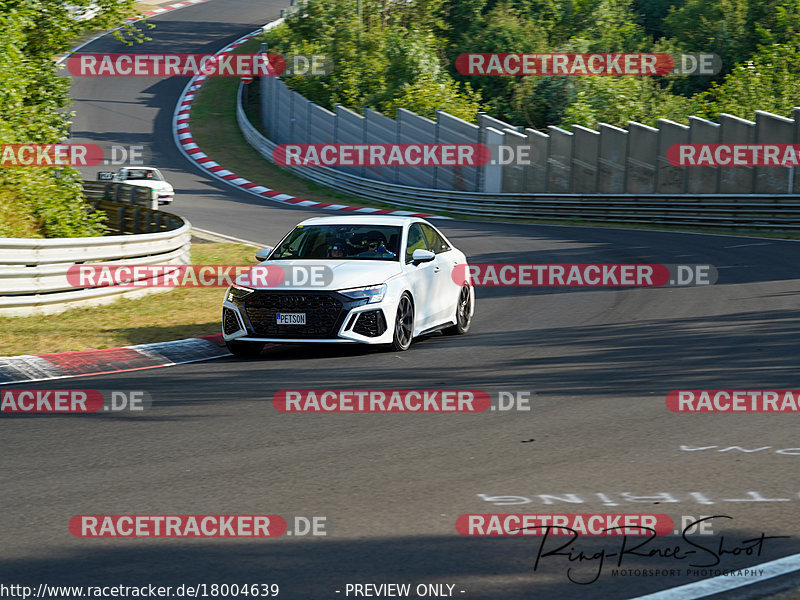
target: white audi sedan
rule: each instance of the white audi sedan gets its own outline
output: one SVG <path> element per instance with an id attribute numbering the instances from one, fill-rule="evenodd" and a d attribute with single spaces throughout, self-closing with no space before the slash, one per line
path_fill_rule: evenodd
<path id="1" fill-rule="evenodd" d="M 272 249 L 261 251 L 255 255 L 262 261 L 256 269 L 282 273 L 280 277 L 241 277 L 227 290 L 223 304 L 222 331 L 228 348 L 235 356 L 250 357 L 258 355 L 266 343 L 346 343 L 385 344 L 398 351 L 407 350 L 415 337 L 439 330 L 446 334 L 465 334 L 469 329 L 475 306 L 474 290 L 465 276 L 466 257 L 435 227 L 422 218 L 387 216 L 333 216 L 308 219 L 299 224 Z"/>

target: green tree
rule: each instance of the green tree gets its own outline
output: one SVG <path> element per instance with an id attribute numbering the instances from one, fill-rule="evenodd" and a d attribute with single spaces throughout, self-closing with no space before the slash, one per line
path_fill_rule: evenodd
<path id="1" fill-rule="evenodd" d="M 436 78 L 429 75 L 424 75 L 403 87 L 398 97 L 388 102 L 383 112 L 392 117 L 398 108 L 403 108 L 434 120 L 438 109 L 469 122 L 475 122 L 480 108 L 480 94 L 473 92 L 467 83 L 460 90 L 457 83 L 448 78 Z"/>
<path id="2" fill-rule="evenodd" d="M 101 0 L 95 4 L 90 0 L 73 0 L 68 4 L 55 0 L 0 0 L 0 78 L 0 144 L 47 144 L 61 142 L 69 131 L 69 79 L 58 75 L 54 57 L 67 51 L 72 40 L 87 28 L 105 28 L 116 26 L 123 18 L 132 14 L 133 0 Z M 80 176 L 76 169 L 60 167 L 20 167 L 0 166 L 0 236 L 67 237 L 100 235 L 104 232 L 99 215 L 90 215 L 81 191 Z M 119 36 L 130 42 L 144 36 L 130 27 Z M 78 18 L 90 10 L 95 14 L 87 19 Z"/>
<path id="3" fill-rule="evenodd" d="M 571 38 L 569 46 L 577 52 L 635 52 L 645 50 L 651 45 L 644 31 L 643 27 L 636 22 L 636 16 L 631 7 L 631 0 L 602 0 L 593 11 L 585 29 Z"/>
<path id="4" fill-rule="evenodd" d="M 592 77 L 578 77 L 575 99 L 566 110 L 560 126 L 565 127 L 575 124 L 593 128 L 602 122 L 624 128 L 628 121 L 636 121 L 653 127 L 660 117 L 680 122 L 699 111 L 699 104 L 691 99 L 671 94 L 669 88 L 662 88 L 652 77 L 606 76 Z"/>
<path id="5" fill-rule="evenodd" d="M 548 51 L 547 34 L 508 2 L 499 3 L 485 15 L 481 31 L 476 33 L 469 46 L 462 48 L 463 52 L 501 53 L 536 52 Z M 501 119 L 520 121 L 523 117 L 513 99 L 518 96 L 518 89 L 524 84 L 525 76 L 477 76 L 453 75 L 458 81 L 467 82 L 485 98 L 484 110 Z"/>
<path id="6" fill-rule="evenodd" d="M 723 60 L 723 68 L 745 59 L 755 48 L 752 42 L 752 28 L 748 21 L 748 13 L 750 9 L 750 2 L 756 2 L 760 0 L 719 0 L 715 2 L 708 2 L 704 0 L 687 0 L 685 4 L 679 8 L 673 8 L 664 20 L 664 26 L 667 34 L 675 39 L 680 46 L 693 53 L 717 53 Z"/>
<path id="7" fill-rule="evenodd" d="M 329 109 L 340 103 L 360 113 L 367 106 L 389 115 L 399 106 L 409 107 L 413 103 L 425 108 L 433 98 L 442 103 L 438 108 L 450 107 L 461 115 L 475 115 L 478 109 L 472 107 L 478 97 L 469 86 L 459 86 L 442 67 L 444 52 L 444 38 L 437 37 L 436 32 L 445 30 L 441 20 L 442 4 L 437 0 L 414 1 L 410 4 L 360 0 L 360 15 L 355 3 L 326 0 L 309 0 L 280 27 L 272 29 L 262 37 L 271 52 L 287 53 L 312 51 L 329 55 L 334 65 L 332 73 L 323 77 L 286 77 L 285 81 L 288 86 L 318 104 Z M 430 98 L 412 99 L 413 94 L 430 95 Z M 417 7 L 410 12 L 409 6 Z"/>
<path id="8" fill-rule="evenodd" d="M 796 38 L 794 42 L 763 47 L 752 59 L 736 66 L 721 84 L 714 84 L 708 91 L 698 95 L 698 100 L 703 108 L 705 118 L 714 119 L 723 112 L 747 119 L 753 119 L 756 110 L 763 110 L 787 117 L 792 117 L 793 108 L 800 105 L 800 86 L 798 82 L 800 75 L 800 38 Z"/>

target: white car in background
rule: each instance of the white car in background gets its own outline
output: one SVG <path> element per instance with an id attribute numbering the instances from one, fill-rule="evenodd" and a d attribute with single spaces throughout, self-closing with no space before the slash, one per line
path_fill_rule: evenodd
<path id="1" fill-rule="evenodd" d="M 268 287 L 238 284 L 228 288 L 223 302 L 222 329 L 226 345 L 235 356 L 250 357 L 258 355 L 266 343 L 332 343 L 386 344 L 399 351 L 408 349 L 414 337 L 440 330 L 447 334 L 462 334 L 468 332 L 474 311 L 474 290 L 468 281 L 461 283 L 452 275 L 457 266 L 466 270 L 466 257 L 435 227 L 421 218 L 385 216 L 331 216 L 305 220 L 283 238 L 274 249 L 260 252 L 256 255 L 265 267 L 276 265 L 284 268 L 323 266 L 330 275 L 324 284 Z"/>
<path id="2" fill-rule="evenodd" d="M 156 191 L 159 204 L 168 204 L 172 202 L 174 198 L 174 189 L 166 180 L 159 170 L 153 167 L 123 167 L 117 172 L 98 172 L 98 181 L 110 181 L 142 187 L 146 187 Z"/>

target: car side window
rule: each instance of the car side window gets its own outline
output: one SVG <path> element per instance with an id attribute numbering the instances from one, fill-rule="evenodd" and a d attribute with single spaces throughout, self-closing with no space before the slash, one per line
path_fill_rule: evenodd
<path id="1" fill-rule="evenodd" d="M 414 223 L 409 229 L 406 250 L 406 261 L 407 263 L 411 262 L 414 250 L 419 249 L 427 249 L 425 238 L 422 229 L 418 223 Z"/>
<path id="2" fill-rule="evenodd" d="M 429 251 L 430 250 L 437 254 L 447 251 L 451 249 L 438 232 L 432 227 L 426 224 L 420 224 L 423 230 L 427 243 Z"/>

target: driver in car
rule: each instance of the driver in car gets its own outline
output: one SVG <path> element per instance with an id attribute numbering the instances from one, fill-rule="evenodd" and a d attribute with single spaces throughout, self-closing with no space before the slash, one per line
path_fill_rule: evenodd
<path id="1" fill-rule="evenodd" d="M 344 244 L 342 240 L 336 239 L 329 245 L 328 252 L 328 258 L 344 258 L 345 256 Z"/>
<path id="2" fill-rule="evenodd" d="M 368 252 L 375 252 L 381 254 L 386 254 L 393 258 L 397 255 L 386 248 L 386 241 L 384 236 L 381 234 L 378 236 L 367 239 Z"/>

